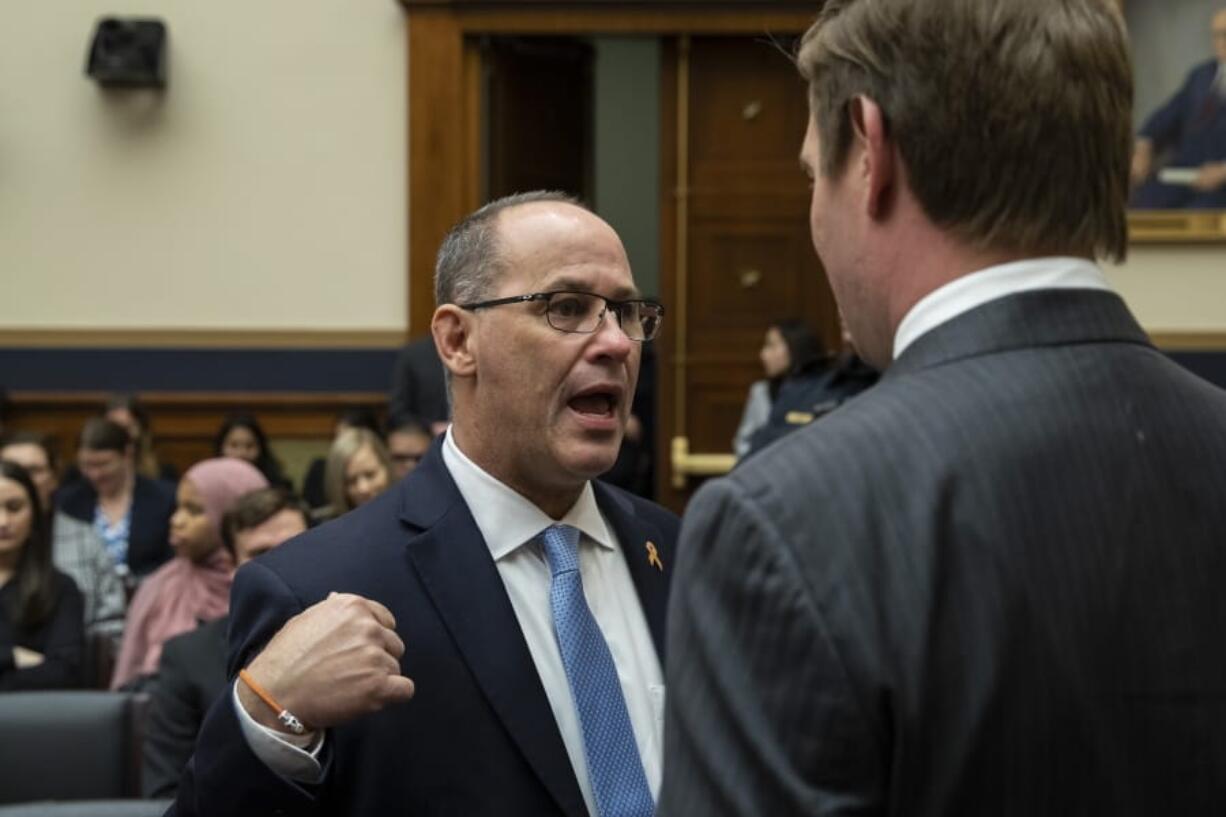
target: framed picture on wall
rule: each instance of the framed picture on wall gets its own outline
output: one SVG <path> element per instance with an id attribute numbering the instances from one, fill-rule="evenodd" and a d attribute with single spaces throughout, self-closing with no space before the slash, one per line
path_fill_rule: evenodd
<path id="1" fill-rule="evenodd" d="M 1131 42 L 1136 91 L 1133 115 L 1135 145 L 1132 166 L 1133 189 L 1130 204 L 1130 227 L 1134 241 L 1226 240 L 1226 3 L 1221 0 L 1121 0 Z"/>

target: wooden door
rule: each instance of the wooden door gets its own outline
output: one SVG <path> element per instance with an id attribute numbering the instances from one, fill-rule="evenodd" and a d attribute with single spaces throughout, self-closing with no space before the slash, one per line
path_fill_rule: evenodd
<path id="1" fill-rule="evenodd" d="M 782 47 L 761 37 L 677 37 L 666 50 L 664 89 L 663 234 L 662 287 L 669 310 L 660 363 L 660 448 L 666 467 L 659 469 L 658 494 L 667 505 L 680 509 L 704 473 L 717 473 L 729 466 L 732 440 L 750 384 L 762 376 L 758 353 L 767 326 L 790 316 L 806 319 L 832 349 L 838 341 L 837 309 L 811 244 L 808 229 L 808 187 L 797 161 L 808 113 L 804 84 Z"/>
<path id="2" fill-rule="evenodd" d="M 481 47 L 486 86 L 485 137 L 485 168 L 482 201 L 531 190 L 558 190 L 588 201 L 591 197 L 592 159 L 592 46 L 584 40 L 571 37 L 486 37 Z"/>

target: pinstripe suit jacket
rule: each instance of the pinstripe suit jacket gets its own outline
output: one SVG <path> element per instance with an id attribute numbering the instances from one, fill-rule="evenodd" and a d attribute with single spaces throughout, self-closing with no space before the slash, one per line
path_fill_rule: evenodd
<path id="1" fill-rule="evenodd" d="M 1133 815 L 1226 813 L 1226 393 L 1182 370 L 1153 348 L 1117 295 L 1082 289 L 1008 295 L 934 328 L 900 356 L 877 387 L 699 492 L 685 519 L 669 615 L 668 701 L 661 817 L 692 815 Z"/>

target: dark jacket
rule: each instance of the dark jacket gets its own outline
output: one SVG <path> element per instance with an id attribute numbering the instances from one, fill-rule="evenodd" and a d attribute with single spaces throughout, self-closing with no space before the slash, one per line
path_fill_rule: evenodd
<path id="1" fill-rule="evenodd" d="M 183 769 L 191 756 L 205 715 L 214 701 L 228 690 L 226 667 L 228 615 L 203 624 L 195 630 L 169 639 L 163 647 L 157 674 L 147 688 L 151 699 L 143 746 L 144 758 L 142 776 L 144 796 L 152 798 L 170 798 L 175 796 Z"/>
<path id="2" fill-rule="evenodd" d="M 209 712 L 178 794 L 177 814 L 314 814 L 515 815 L 583 817 L 585 804 L 539 676 L 497 567 L 443 461 L 439 441 L 410 475 L 376 499 L 273 550 L 239 569 L 232 592 L 229 671 L 244 667 L 289 617 L 325 598 L 330 591 L 355 593 L 384 603 L 396 618 L 398 634 L 407 646 L 400 668 L 417 685 L 414 699 L 329 730 L 323 752 L 324 780 L 311 788 L 290 783 L 269 770 L 245 744 L 232 701 L 223 696 Z M 670 511 L 610 486 L 594 483 L 596 501 L 621 544 L 658 655 L 663 656 L 664 618 L 679 520 Z M 649 541 L 656 546 L 663 567 L 648 563 Z"/>

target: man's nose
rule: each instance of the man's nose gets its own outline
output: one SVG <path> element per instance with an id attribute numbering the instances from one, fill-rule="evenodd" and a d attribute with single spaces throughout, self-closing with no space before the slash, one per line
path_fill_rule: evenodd
<path id="1" fill-rule="evenodd" d="M 624 331 L 617 313 L 613 309 L 606 307 L 601 314 L 600 322 L 595 333 L 595 345 L 600 348 L 601 353 L 620 358 L 628 356 L 635 344 Z"/>

